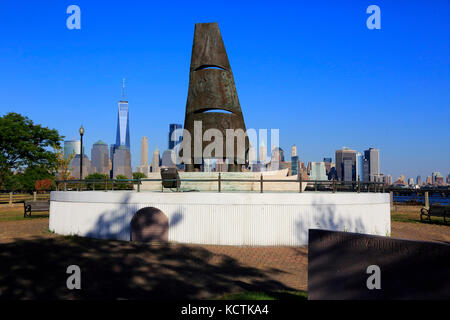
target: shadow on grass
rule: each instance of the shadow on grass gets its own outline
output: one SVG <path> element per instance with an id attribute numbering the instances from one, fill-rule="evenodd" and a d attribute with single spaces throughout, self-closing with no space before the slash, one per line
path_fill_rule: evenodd
<path id="1" fill-rule="evenodd" d="M 307 300 L 307 292 L 303 291 L 270 291 L 268 292 L 242 292 L 231 294 L 227 294 L 219 298 L 218 300 L 303 300 L 303 301 Z"/>
<path id="2" fill-rule="evenodd" d="M 209 299 L 216 298 L 227 293 L 247 291 L 278 292 L 286 292 L 295 290 L 273 279 L 273 274 L 279 274 L 276 270 L 265 271 L 240 264 L 236 259 L 226 255 L 213 253 L 202 247 L 179 244 L 143 244 L 128 242 L 100 240 L 76 237 L 58 237 L 50 239 L 38 238 L 10 243 L 0 244 L 0 299 Z M 78 265 L 81 270 L 81 290 L 67 290 L 66 282 L 69 275 L 66 271 L 69 265 Z M 284 293 L 279 293 L 275 297 L 284 297 Z"/>

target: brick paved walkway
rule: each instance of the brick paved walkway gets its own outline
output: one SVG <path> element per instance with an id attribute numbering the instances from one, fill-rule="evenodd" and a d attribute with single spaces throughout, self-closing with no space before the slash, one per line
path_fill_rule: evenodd
<path id="1" fill-rule="evenodd" d="M 307 247 L 251 247 L 168 244 L 153 245 L 72 237 L 62 237 L 48 232 L 48 218 L 20 221 L 7 221 L 0 223 L 0 299 L 33 299 L 37 298 L 56 299 L 111 299 L 126 298 L 180 299 L 215 298 L 227 293 L 244 291 L 297 290 L 307 290 Z M 392 222 L 392 236 L 401 238 L 440 241 L 450 241 L 450 227 L 412 223 Z M 82 290 L 75 292 L 66 289 L 66 267 L 71 264 L 80 265 L 82 272 Z"/>

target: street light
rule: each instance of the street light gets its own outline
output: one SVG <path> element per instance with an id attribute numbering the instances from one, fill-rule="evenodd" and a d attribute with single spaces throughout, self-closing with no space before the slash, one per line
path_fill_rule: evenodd
<path id="1" fill-rule="evenodd" d="M 83 180 L 82 179 L 82 172 L 83 154 L 83 141 L 84 129 L 82 125 L 81 126 L 79 130 L 80 135 L 81 139 L 80 148 L 80 180 Z M 80 187 L 81 185 L 81 181 L 80 182 Z"/>

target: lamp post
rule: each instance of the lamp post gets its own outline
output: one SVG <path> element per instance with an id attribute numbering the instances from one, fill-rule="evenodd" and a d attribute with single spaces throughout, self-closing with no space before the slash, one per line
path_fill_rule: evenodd
<path id="1" fill-rule="evenodd" d="M 84 129 L 82 125 L 81 126 L 79 130 L 80 136 L 80 142 L 81 140 L 80 147 L 80 187 L 82 186 L 81 182 L 82 178 L 82 173 L 83 155 L 83 141 Z"/>

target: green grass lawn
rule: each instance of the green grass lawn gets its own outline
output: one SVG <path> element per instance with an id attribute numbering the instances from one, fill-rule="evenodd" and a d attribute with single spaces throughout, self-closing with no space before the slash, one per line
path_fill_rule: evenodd
<path id="1" fill-rule="evenodd" d="M 391 221 L 403 222 L 414 223 L 422 223 L 440 225 L 445 225 L 450 226 L 448 219 L 447 220 L 447 224 L 444 223 L 444 219 L 441 217 L 431 217 L 431 222 L 430 222 L 426 220 L 421 221 L 420 218 L 420 212 L 413 212 L 409 211 L 405 212 L 397 212 L 393 211 L 395 212 L 391 212 Z"/>
<path id="2" fill-rule="evenodd" d="M 24 214 L 22 209 L 11 208 L 11 210 L 1 210 L 0 213 L 0 222 L 5 221 L 10 221 L 25 220 L 36 219 L 47 218 L 49 217 L 49 213 L 48 211 L 38 212 L 32 212 L 31 217 L 28 217 L 24 218 Z"/>
<path id="3" fill-rule="evenodd" d="M 219 300 L 307 300 L 307 292 L 303 291 L 274 291 L 272 292 L 243 292 L 231 294 L 227 294 L 217 299 Z"/>

